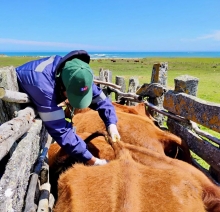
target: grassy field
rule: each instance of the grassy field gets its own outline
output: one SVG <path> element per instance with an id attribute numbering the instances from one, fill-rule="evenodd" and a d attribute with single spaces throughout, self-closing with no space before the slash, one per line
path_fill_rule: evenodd
<path id="1" fill-rule="evenodd" d="M 130 77 L 134 76 L 139 79 L 140 84 L 150 82 L 152 69 L 154 63 L 161 62 L 168 62 L 168 86 L 172 88 L 174 85 L 174 78 L 175 78 L 181 75 L 188 75 L 196 77 L 199 79 L 199 83 L 197 96 L 202 99 L 211 102 L 220 103 L 220 58 L 145 58 L 138 61 L 140 62 L 134 62 L 134 59 L 117 59 L 116 62 L 113 62 L 109 59 L 95 60 L 91 60 L 90 65 L 96 75 L 98 75 L 100 68 L 107 69 L 111 70 L 113 75 L 113 83 L 115 80 L 115 76 L 121 76 L 125 77 L 127 84 Z M 7 66 L 17 66 L 37 58 L 31 57 L 0 57 L 0 67 Z"/>
<path id="2" fill-rule="evenodd" d="M 138 63 L 133 60 L 128 60 L 130 61 L 119 59 L 114 63 L 109 60 L 100 60 L 102 61 L 95 60 L 91 62 L 91 66 L 97 75 L 100 68 L 108 69 L 112 71 L 114 81 L 116 75 L 120 76 L 124 76 L 127 82 L 130 77 L 134 76 L 138 77 L 140 83 L 146 83 L 150 82 L 153 64 L 159 62 L 168 62 L 168 87 L 174 87 L 174 78 L 175 78 L 181 75 L 188 75 L 196 77 L 199 79 L 199 83 L 197 96 L 207 101 L 215 102 L 220 104 L 220 58 L 148 58 L 140 60 Z"/>
<path id="3" fill-rule="evenodd" d="M 174 87 L 174 79 L 179 76 L 184 75 L 188 75 L 196 77 L 199 79 L 199 84 L 198 89 L 197 96 L 202 99 L 211 102 L 220 103 L 220 58 L 146 58 L 142 59 L 139 59 L 139 62 L 134 62 L 134 59 L 116 59 L 116 62 L 113 62 L 109 59 L 95 60 L 91 60 L 90 65 L 93 70 L 95 75 L 98 76 L 100 68 L 112 70 L 113 82 L 115 82 L 115 76 L 123 76 L 128 84 L 129 78 L 134 76 L 139 79 L 140 84 L 145 83 L 149 83 L 151 78 L 152 68 L 154 63 L 163 62 L 168 62 L 168 87 Z M 0 67 L 9 66 L 18 66 L 22 64 L 31 60 L 38 59 L 33 57 L 0 57 Z M 219 133 L 214 132 L 201 126 L 201 129 L 207 131 L 220 139 Z M 209 166 L 199 158 L 195 156 L 200 163 L 206 168 Z"/>

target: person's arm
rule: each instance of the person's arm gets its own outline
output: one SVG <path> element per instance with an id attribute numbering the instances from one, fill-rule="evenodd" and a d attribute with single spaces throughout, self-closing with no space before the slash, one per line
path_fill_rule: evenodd
<path id="1" fill-rule="evenodd" d="M 77 135 L 73 132 L 72 126 L 71 123 L 67 122 L 65 119 L 63 110 L 59 108 L 58 110 L 53 110 L 57 108 L 44 109 L 44 111 L 39 112 L 39 114 L 44 123 L 46 128 L 48 132 L 59 145 L 65 150 L 67 154 L 71 155 L 78 159 L 81 162 L 86 162 L 92 159 L 92 154 L 86 149 L 86 145 L 84 141 Z"/>
<path id="2" fill-rule="evenodd" d="M 48 132 L 51 136 L 66 152 L 68 154 L 73 156 L 82 162 L 86 162 L 92 159 L 92 154 L 87 150 L 85 142 L 77 135 L 73 131 L 71 123 L 67 122 L 65 119 L 65 115 L 63 109 L 57 106 L 55 93 L 52 95 L 48 92 L 35 86 L 29 85 L 22 85 L 23 89 L 27 92 L 35 106 Z"/>
<path id="3" fill-rule="evenodd" d="M 106 128 L 111 124 L 116 124 L 118 120 L 116 114 L 114 107 L 111 102 L 109 98 L 107 97 L 106 96 L 100 88 L 93 83 L 93 98 L 91 103 L 89 107 L 94 110 L 98 111 L 99 115 L 105 124 Z"/>
<path id="4" fill-rule="evenodd" d="M 120 140 L 120 136 L 116 125 L 117 121 L 118 121 L 114 106 L 112 104 L 109 98 L 106 97 L 106 96 L 100 88 L 94 84 L 93 85 L 93 99 L 91 104 L 89 107 L 94 110 L 97 110 L 99 114 L 99 115 L 105 124 L 106 127 L 108 132 L 113 140 L 114 141 Z"/>

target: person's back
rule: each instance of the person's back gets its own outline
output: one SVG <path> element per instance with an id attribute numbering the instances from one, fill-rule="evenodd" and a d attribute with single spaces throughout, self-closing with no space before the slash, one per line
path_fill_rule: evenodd
<path id="1" fill-rule="evenodd" d="M 92 71 L 87 63 L 77 58 L 80 57 L 85 58 L 89 63 L 87 52 L 80 50 L 71 52 L 64 57 L 58 56 L 53 56 L 29 62 L 16 68 L 18 80 L 21 89 L 29 95 L 37 110 L 41 119 L 42 119 L 48 132 L 59 145 L 69 154 L 74 156 L 81 162 L 92 164 L 105 164 L 106 160 L 99 160 L 93 157 L 91 153 L 86 148 L 85 142 L 78 136 L 73 131 L 71 123 L 66 121 L 63 109 L 57 106 L 60 102 L 59 101 L 64 98 L 68 98 L 71 105 L 75 108 L 85 108 L 89 106 L 91 108 L 99 111 L 100 116 L 104 122 L 109 133 L 120 139 L 116 126 L 117 118 L 113 107 L 109 99 L 104 94 L 101 89 L 94 84 Z M 83 57 L 78 55 L 83 54 Z"/>

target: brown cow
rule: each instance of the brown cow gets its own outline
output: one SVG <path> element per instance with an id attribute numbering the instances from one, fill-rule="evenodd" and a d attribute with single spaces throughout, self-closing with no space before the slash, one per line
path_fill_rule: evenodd
<path id="1" fill-rule="evenodd" d="M 117 105 L 114 104 L 116 111 L 118 119 L 118 130 L 121 136 L 121 139 L 129 143 L 139 146 L 145 147 L 153 150 L 162 154 L 165 154 L 172 157 L 176 156 L 177 148 L 181 149 L 180 153 L 177 158 L 181 159 L 190 163 L 191 163 L 191 158 L 190 153 L 188 147 L 185 142 L 178 137 L 170 133 L 164 131 L 158 128 L 154 123 L 151 116 L 147 113 L 144 104 L 140 104 L 134 107 L 129 106 Z M 87 109 L 82 112 L 76 114 L 73 119 L 73 123 L 76 128 L 77 133 L 81 133 L 86 132 L 93 133 L 97 131 L 105 131 L 105 126 L 103 122 L 96 111 L 89 109 Z"/>
<path id="2" fill-rule="evenodd" d="M 110 138 L 117 159 L 112 161 L 107 165 L 96 167 L 88 167 L 78 164 L 71 168 L 61 175 L 59 181 L 58 200 L 55 207 L 55 212 L 88 211 L 115 211 L 126 212 L 133 211 L 138 212 L 147 211 L 156 212 L 160 211 L 167 212 L 180 211 L 193 212 L 197 211 L 202 212 L 208 211 L 216 212 L 220 211 L 220 189 L 215 185 L 201 172 L 189 164 L 179 160 L 173 159 L 146 148 L 141 147 L 137 147 L 131 144 L 120 142 L 112 143 Z M 133 159 L 134 156 L 142 159 L 142 162 L 140 163 Z"/>
<path id="3" fill-rule="evenodd" d="M 184 149 L 184 157 L 177 157 L 189 162 L 191 162 L 190 154 L 188 148 L 182 144 L 181 139 L 172 134 L 170 134 L 161 130 L 154 125 L 152 117 L 146 112 L 146 108 L 144 104 L 139 104 L 136 106 L 126 106 L 118 104 L 113 103 L 116 109 L 119 119 L 119 132 L 123 135 L 123 139 L 138 146 L 143 146 L 154 150 L 163 154 L 166 154 L 172 157 L 174 157 L 176 153 L 176 149 L 178 145 Z M 96 112 L 89 109 L 82 110 L 78 110 L 73 120 L 76 124 L 77 128 L 77 134 L 83 138 L 81 139 L 86 139 L 90 134 L 96 132 L 98 128 L 98 130 L 105 130 L 105 127 L 102 121 Z M 55 196 L 57 192 L 56 189 L 56 184 L 60 173 L 68 168 L 71 164 L 75 163 L 75 158 L 70 157 L 56 144 L 52 144 L 49 151 L 49 160 L 50 170 L 54 174 L 50 175 L 51 179 L 52 189 Z M 91 153 L 96 157 L 100 158 L 104 158 L 110 160 L 114 159 L 114 153 L 110 146 L 105 142 L 104 138 L 100 137 L 93 140 L 88 139 L 88 147 Z M 135 131 L 131 131 L 132 128 Z M 83 133 L 84 131 L 89 133 Z"/>
<path id="4" fill-rule="evenodd" d="M 103 133 L 100 134 L 99 132 L 93 133 L 93 134 L 85 132 L 86 133 L 81 133 L 77 134 L 87 143 L 87 146 L 89 150 L 95 157 L 100 158 L 104 158 L 108 160 L 112 160 L 115 159 L 115 155 L 113 149 L 107 142 L 105 138 L 104 136 L 103 138 Z M 66 161 L 68 160 L 72 160 L 71 165 L 76 162 L 74 158 L 69 159 L 70 156 L 56 143 L 56 142 L 51 144 L 48 153 L 48 162 L 50 169 L 55 169 L 53 170 L 59 171 L 59 169 L 65 169 L 64 167 L 62 168 L 62 164 L 66 164 L 65 165 L 68 169 Z"/>
<path id="5" fill-rule="evenodd" d="M 51 188 L 51 192 L 54 196 L 56 200 L 57 197 L 57 182 L 60 175 L 63 172 L 77 162 L 76 158 L 70 157 L 56 142 L 51 144 L 48 153 L 48 162 L 50 169 L 50 173 L 49 177 L 50 177 Z M 112 147 L 106 142 L 105 137 L 103 137 L 103 134 L 97 133 L 92 134 L 90 133 L 79 133 L 78 135 L 86 142 L 89 150 L 95 157 L 100 158 L 104 158 L 108 160 L 112 160 L 115 159 L 115 154 Z"/>
<path id="6" fill-rule="evenodd" d="M 149 117 L 153 122 L 154 120 L 154 119 L 149 113 L 146 109 L 146 107 L 144 103 L 140 103 L 134 106 L 130 106 L 124 105 L 114 102 L 112 102 L 113 105 L 116 111 L 119 111 L 133 114 L 145 116 Z M 75 115 L 79 113 L 84 113 L 91 110 L 90 108 L 86 108 L 82 109 L 75 109 L 74 112 Z M 71 112 L 67 109 L 65 112 L 66 117 L 70 118 L 70 116 Z"/>

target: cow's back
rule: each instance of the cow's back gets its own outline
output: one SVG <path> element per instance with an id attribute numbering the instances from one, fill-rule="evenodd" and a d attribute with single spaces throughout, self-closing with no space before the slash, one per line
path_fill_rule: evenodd
<path id="1" fill-rule="evenodd" d="M 76 165 L 60 176 L 59 183 L 59 197 L 54 212 L 66 212 L 75 211 L 73 212 L 90 211 L 99 212 L 99 211 L 142 212 L 147 211 L 156 212 L 160 211 L 165 212 L 180 212 L 184 211 L 191 212 L 199 211 L 201 212 L 205 211 L 202 199 L 202 190 L 200 184 L 191 176 L 185 174 L 185 178 L 182 172 L 170 169 L 156 169 L 152 167 L 145 166 L 136 162 L 128 156 L 111 162 L 105 166 L 93 167 L 88 167 L 81 165 Z"/>
<path id="2" fill-rule="evenodd" d="M 122 140 L 126 141 L 128 143 L 148 148 L 160 153 L 169 155 L 170 151 L 176 151 L 177 146 L 181 146 L 184 150 L 184 156 L 186 161 L 190 161 L 190 155 L 189 150 L 186 144 L 178 137 L 170 133 L 163 131 L 157 127 L 154 123 L 150 118 L 146 116 L 142 116 L 138 114 L 133 114 L 125 112 L 120 111 L 116 111 L 118 119 L 117 127 L 120 134 Z M 96 111 L 90 110 L 84 113 L 80 113 L 74 116 L 73 121 L 74 125 L 76 128 L 77 133 L 87 132 L 92 133 L 99 131 L 105 131 L 106 127 Z"/>

